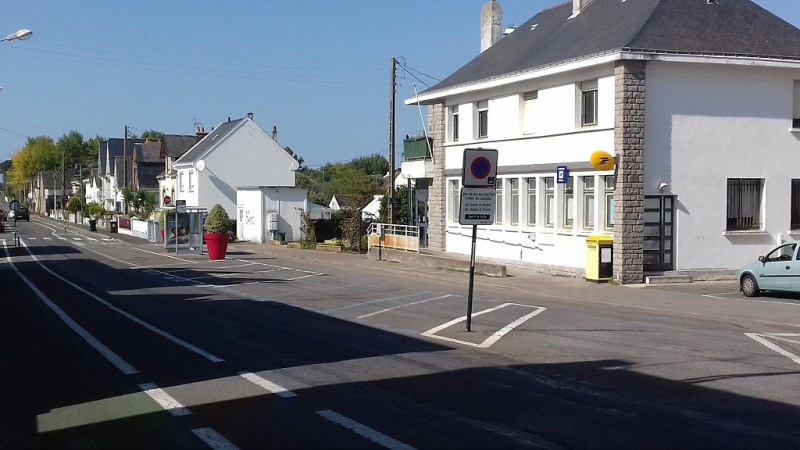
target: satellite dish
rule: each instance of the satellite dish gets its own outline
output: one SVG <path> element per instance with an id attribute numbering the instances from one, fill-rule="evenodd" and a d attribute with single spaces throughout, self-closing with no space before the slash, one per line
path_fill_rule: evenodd
<path id="1" fill-rule="evenodd" d="M 200 159 L 202 160 L 197 161 L 196 165 L 196 169 L 200 172 L 202 172 L 206 167 L 204 160 Z"/>

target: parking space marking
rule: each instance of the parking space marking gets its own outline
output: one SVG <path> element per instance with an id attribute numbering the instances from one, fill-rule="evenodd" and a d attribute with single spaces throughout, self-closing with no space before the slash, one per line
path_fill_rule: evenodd
<path id="1" fill-rule="evenodd" d="M 244 372 L 239 375 L 246 380 L 262 388 L 283 398 L 297 397 L 297 394 L 275 383 L 261 377 L 251 372 Z"/>
<path id="2" fill-rule="evenodd" d="M 213 450 L 238 450 L 238 447 L 236 446 L 213 429 L 206 427 L 201 428 L 196 428 L 191 430 L 193 434 L 200 439 Z"/>
<path id="3" fill-rule="evenodd" d="M 414 305 L 428 302 L 456 296 L 455 294 L 448 294 L 437 297 L 404 304 L 397 306 L 387 308 L 367 314 L 358 317 L 358 319 L 363 319 L 369 317 L 386 312 L 405 307 Z"/>
<path id="4" fill-rule="evenodd" d="M 331 313 L 360 306 L 383 302 L 415 296 L 430 293 L 427 291 L 419 293 L 415 293 L 399 296 L 378 299 L 365 302 L 360 302 L 352 304 L 337 308 L 322 311 L 322 313 Z M 346 286 L 351 288 L 351 285 Z"/>
<path id="5" fill-rule="evenodd" d="M 139 385 L 142 390 L 165 410 L 174 416 L 181 416 L 190 415 L 191 411 L 163 390 L 152 383 L 144 383 Z"/>
<path id="6" fill-rule="evenodd" d="M 321 410 L 315 412 L 327 420 L 343 427 L 351 430 L 357 434 L 383 447 L 394 450 L 414 450 L 414 447 L 399 441 L 351 419 L 331 410 Z"/>
<path id="7" fill-rule="evenodd" d="M 488 348 L 496 342 L 506 334 L 526 321 L 546 310 L 546 308 L 538 306 L 513 303 L 505 303 L 495 307 L 472 313 L 472 318 L 510 306 L 516 306 L 532 308 L 536 308 L 536 310 L 517 319 L 499 330 L 480 343 L 475 343 L 437 335 L 437 333 L 458 323 L 467 321 L 467 315 L 448 322 L 421 333 L 422 336 L 429 337 L 456 343 L 479 348 Z"/>
<path id="8" fill-rule="evenodd" d="M 776 333 L 772 334 L 766 333 L 743 333 L 747 336 L 758 342 L 781 355 L 786 357 L 798 364 L 800 364 L 800 356 L 783 349 L 779 346 L 768 340 L 766 338 L 800 344 L 800 334 L 794 333 Z M 798 340 L 788 339 L 788 337 L 798 338 Z"/>

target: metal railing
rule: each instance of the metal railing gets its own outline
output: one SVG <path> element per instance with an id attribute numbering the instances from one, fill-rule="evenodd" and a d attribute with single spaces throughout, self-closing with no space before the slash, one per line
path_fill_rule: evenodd
<path id="1" fill-rule="evenodd" d="M 408 251 L 419 251 L 420 235 L 420 230 L 418 226 L 399 225 L 395 224 L 373 223 L 369 227 L 368 242 L 368 248 L 375 247 L 380 247 Z"/>

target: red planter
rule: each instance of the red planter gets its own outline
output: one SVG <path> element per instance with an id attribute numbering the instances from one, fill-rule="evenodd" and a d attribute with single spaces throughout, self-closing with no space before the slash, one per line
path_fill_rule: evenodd
<path id="1" fill-rule="evenodd" d="M 226 233 L 215 234 L 205 233 L 204 236 L 210 260 L 220 260 L 225 258 L 229 235 Z"/>

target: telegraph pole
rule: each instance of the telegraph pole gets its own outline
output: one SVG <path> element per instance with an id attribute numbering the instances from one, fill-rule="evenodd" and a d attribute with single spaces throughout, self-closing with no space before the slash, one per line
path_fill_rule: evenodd
<path id="1" fill-rule="evenodd" d="M 127 146 L 128 128 L 127 124 L 124 128 L 123 149 L 123 187 L 127 189 Z"/>
<path id="2" fill-rule="evenodd" d="M 395 105 L 396 83 L 396 60 L 393 56 L 391 59 L 391 85 L 390 108 L 389 156 L 389 174 L 390 180 L 387 206 L 388 208 L 388 220 L 389 224 L 394 224 L 394 213 L 393 196 L 395 192 L 395 179 L 394 175 L 395 165 Z"/>

